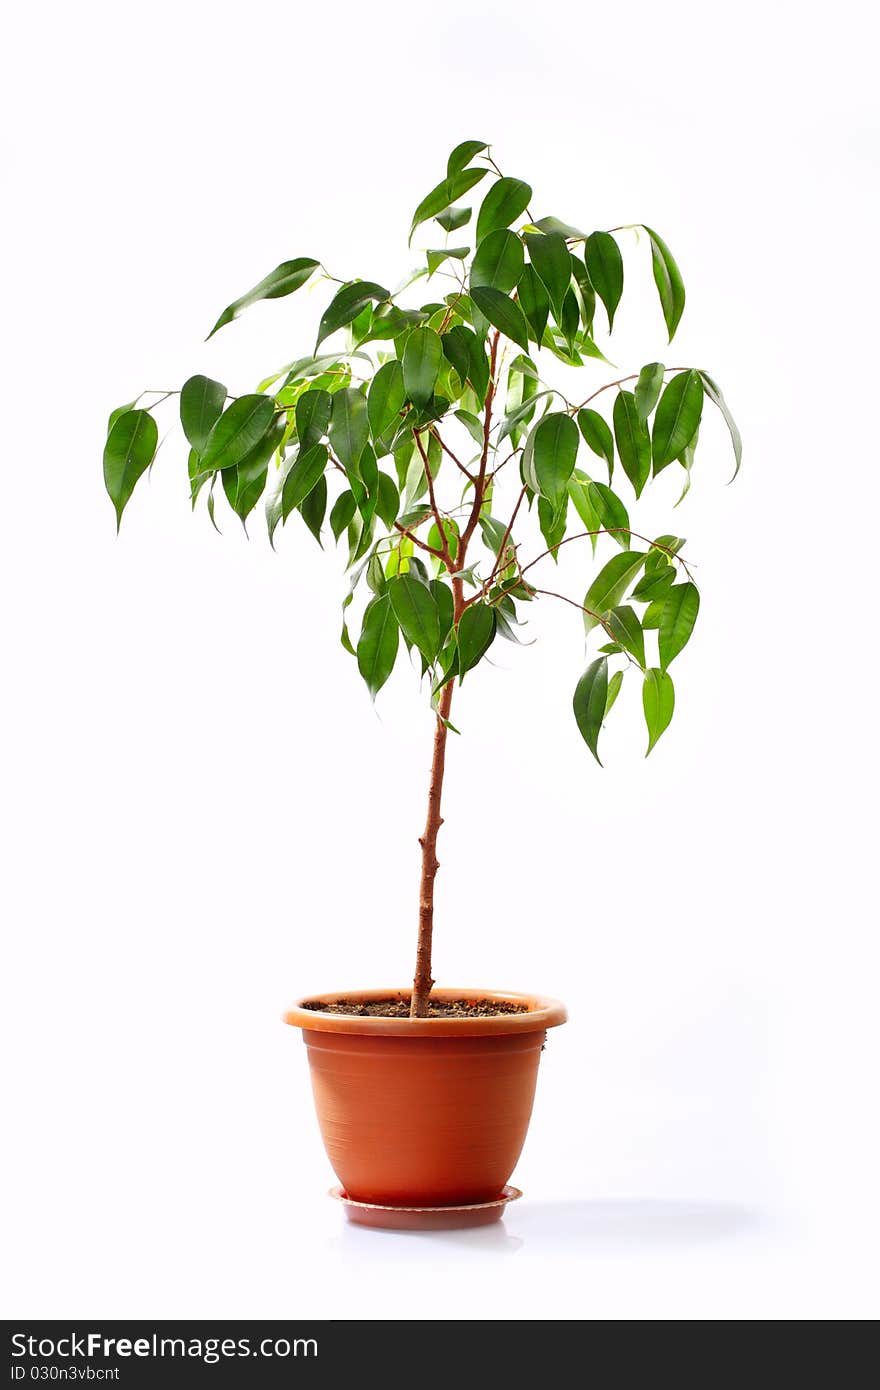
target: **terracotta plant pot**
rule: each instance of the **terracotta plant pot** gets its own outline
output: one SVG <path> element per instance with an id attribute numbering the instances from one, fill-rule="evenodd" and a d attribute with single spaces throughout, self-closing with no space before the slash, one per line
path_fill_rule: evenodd
<path id="1" fill-rule="evenodd" d="M 285 1022 L 301 1028 L 308 1051 L 315 1102 L 326 1151 L 347 1196 L 358 1202 L 417 1207 L 493 1202 L 504 1189 L 523 1147 L 532 1109 L 539 1060 L 547 1029 L 566 1021 L 565 1006 L 552 999 L 508 993 L 453 989 L 433 991 L 439 1000 L 484 999 L 526 1004 L 526 1012 L 486 1017 L 410 1019 L 334 1014 L 304 1007 L 305 1002 L 330 1004 L 342 998 L 359 1002 L 407 996 L 406 991 L 378 990 L 311 996 L 286 1013 Z"/>

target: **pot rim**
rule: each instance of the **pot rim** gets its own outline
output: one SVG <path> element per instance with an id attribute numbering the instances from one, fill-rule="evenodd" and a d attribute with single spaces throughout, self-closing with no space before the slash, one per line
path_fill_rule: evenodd
<path id="1" fill-rule="evenodd" d="M 409 998 L 410 989 L 386 988 L 314 993 L 301 997 L 282 1016 L 284 1022 L 304 1030 L 373 1036 L 405 1035 L 429 1037 L 482 1036 L 539 1031 L 563 1024 L 567 1019 L 567 1010 L 560 1001 L 546 996 L 503 990 L 439 988 L 433 990 L 432 995 L 441 1000 L 474 998 L 527 1004 L 527 1012 L 486 1017 L 454 1018 L 389 1018 L 334 1014 L 304 1007 L 306 1003 L 332 1003 L 341 999 L 366 1002 L 394 997 Z"/>

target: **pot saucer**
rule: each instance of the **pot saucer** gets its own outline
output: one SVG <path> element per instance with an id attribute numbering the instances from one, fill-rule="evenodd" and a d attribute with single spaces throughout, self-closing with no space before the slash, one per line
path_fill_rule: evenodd
<path id="1" fill-rule="evenodd" d="M 490 1224 L 500 1219 L 507 1204 L 522 1196 L 522 1191 L 509 1185 L 504 1187 L 498 1197 L 488 1202 L 468 1205 L 433 1207 L 408 1207 L 365 1203 L 349 1198 L 339 1185 L 329 1189 L 329 1195 L 343 1204 L 347 1219 L 354 1224 L 389 1230 L 427 1231 L 471 1228 Z"/>

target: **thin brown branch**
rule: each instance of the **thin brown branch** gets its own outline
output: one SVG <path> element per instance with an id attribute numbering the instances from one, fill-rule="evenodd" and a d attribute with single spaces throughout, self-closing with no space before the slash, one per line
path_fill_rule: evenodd
<path id="1" fill-rule="evenodd" d="M 396 530 L 400 533 L 413 541 L 416 546 L 430 554 L 444 561 L 445 559 L 443 552 L 433 547 L 413 532 L 413 531 L 397 522 L 394 525 Z"/>
<path id="2" fill-rule="evenodd" d="M 422 443 L 421 438 L 417 430 L 413 430 L 413 436 L 422 459 L 423 465 L 428 487 L 430 505 L 441 540 L 441 548 L 440 555 L 449 573 L 455 568 L 455 563 L 452 558 L 447 535 L 443 522 L 443 517 L 437 503 L 434 487 L 434 481 L 431 471 L 428 455 Z"/>
<path id="3" fill-rule="evenodd" d="M 633 373 L 601 386 L 577 406 L 569 407 L 569 413 L 573 414 L 582 409 L 604 391 L 623 384 L 629 381 L 638 379 L 641 373 Z M 681 367 L 664 367 L 664 374 L 671 372 L 681 372 L 689 369 Z"/>
<path id="4" fill-rule="evenodd" d="M 550 547 L 532 560 L 520 570 L 522 576 L 541 560 L 556 552 L 561 546 L 576 540 L 604 535 L 625 534 L 667 554 L 672 561 L 677 561 L 693 583 L 693 577 L 691 572 L 683 558 L 668 546 L 660 544 L 641 534 L 622 527 L 586 531 L 565 537 L 555 545 Z"/>
<path id="5" fill-rule="evenodd" d="M 496 554 L 496 561 L 488 580 L 487 585 L 492 583 L 502 565 L 502 560 L 522 503 L 527 493 L 527 487 L 523 485 L 514 508 L 512 515 Z"/>
<path id="6" fill-rule="evenodd" d="M 431 435 L 436 439 L 442 449 L 450 458 L 463 474 L 468 478 L 471 483 L 476 483 L 476 478 L 447 445 L 435 427 L 430 430 Z"/>
<path id="7" fill-rule="evenodd" d="M 573 606 L 592 618 L 600 625 L 608 636 L 619 645 L 616 636 L 605 618 L 565 595 L 552 591 L 540 589 L 534 589 L 535 594 L 557 598 Z M 630 662 L 640 670 L 644 670 L 631 654 L 621 647 L 621 654 L 625 655 Z"/>

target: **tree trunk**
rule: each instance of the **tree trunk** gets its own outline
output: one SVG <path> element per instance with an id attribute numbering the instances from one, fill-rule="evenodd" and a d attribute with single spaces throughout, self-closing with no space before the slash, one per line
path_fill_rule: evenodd
<path id="1" fill-rule="evenodd" d="M 432 945 L 434 902 L 434 881 L 439 866 L 436 855 L 436 843 L 439 829 L 443 822 L 441 814 L 441 801 L 448 729 L 443 720 L 448 720 L 451 707 L 454 681 L 450 680 L 441 693 L 435 730 L 425 830 L 419 841 L 422 853 L 419 907 L 419 924 L 416 963 L 410 1013 L 410 1017 L 425 1017 L 428 1012 L 430 992 L 434 982 L 432 975 Z"/>

